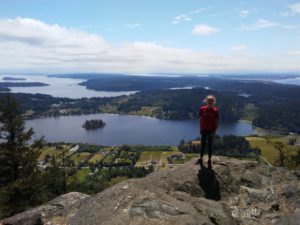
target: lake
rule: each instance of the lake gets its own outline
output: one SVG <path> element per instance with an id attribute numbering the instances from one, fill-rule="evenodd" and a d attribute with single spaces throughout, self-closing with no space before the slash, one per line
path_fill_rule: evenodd
<path id="1" fill-rule="evenodd" d="M 34 94 L 38 93 L 52 95 L 50 96 L 57 97 L 77 98 L 88 97 L 86 98 L 95 97 L 111 97 L 124 95 L 128 95 L 136 93 L 136 91 L 120 91 L 116 92 L 104 91 L 87 90 L 85 86 L 77 85 L 85 80 L 78 79 L 64 78 L 49 77 L 42 75 L 34 75 L 36 76 L 30 75 L 0 75 L 0 82 L 4 82 L 3 77 L 24 78 L 27 80 L 23 81 L 16 81 L 10 80 L 5 82 L 39 82 L 45 83 L 51 86 L 29 87 L 9 87 L 13 93 L 30 93 Z"/>
<path id="2" fill-rule="evenodd" d="M 26 128 L 33 127 L 37 137 L 44 135 L 47 141 L 56 142 L 60 141 L 71 142 L 78 142 L 99 144 L 106 145 L 133 144 L 156 145 L 170 144 L 171 145 L 178 144 L 182 139 L 189 140 L 196 138 L 199 131 L 198 124 L 198 120 L 189 120 L 177 121 L 161 120 L 154 118 L 142 116 L 123 115 L 111 114 L 91 114 L 93 115 L 63 116 L 55 118 L 46 118 L 30 120 L 26 120 Z M 225 124 L 221 124 L 217 132 L 219 135 L 230 134 L 243 136 L 253 134 L 253 130 L 251 124 L 241 121 L 240 122 Z M 106 123 L 105 127 L 95 130 L 86 130 L 81 126 L 85 121 L 90 119 L 102 119 Z"/>

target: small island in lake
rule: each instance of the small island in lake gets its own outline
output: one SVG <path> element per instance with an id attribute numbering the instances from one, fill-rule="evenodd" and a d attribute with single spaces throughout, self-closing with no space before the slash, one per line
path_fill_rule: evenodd
<path id="1" fill-rule="evenodd" d="M 14 77 L 3 77 L 2 81 L 3 80 L 7 80 L 14 81 L 23 80 L 23 81 L 27 79 L 23 78 L 18 77 L 20 78 Z"/>
<path id="2" fill-rule="evenodd" d="M 94 119 L 90 120 L 86 120 L 84 124 L 83 123 L 82 127 L 88 130 L 91 129 L 96 129 L 101 128 L 105 126 L 105 122 L 104 124 L 103 120 L 99 119 Z"/>

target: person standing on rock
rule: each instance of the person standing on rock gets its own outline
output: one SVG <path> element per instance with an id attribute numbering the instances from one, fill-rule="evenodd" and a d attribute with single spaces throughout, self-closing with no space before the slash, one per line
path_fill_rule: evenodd
<path id="1" fill-rule="evenodd" d="M 212 152 L 213 139 L 216 133 L 219 123 L 219 111 L 217 107 L 215 106 L 216 100 L 214 96 L 210 95 L 205 98 L 206 105 L 200 107 L 199 112 L 200 127 L 201 141 L 201 150 L 200 157 L 197 163 L 203 166 L 203 157 L 205 150 L 206 148 L 208 152 L 208 167 L 212 166 L 211 162 Z"/>

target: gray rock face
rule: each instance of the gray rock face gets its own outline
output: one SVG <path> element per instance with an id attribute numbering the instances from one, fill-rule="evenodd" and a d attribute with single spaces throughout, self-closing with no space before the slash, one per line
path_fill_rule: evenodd
<path id="1" fill-rule="evenodd" d="M 53 225 L 169 225 L 233 225 L 243 224 L 247 225 L 266 224 L 295 224 L 299 223 L 300 208 L 299 207 L 300 185 L 298 173 L 294 171 L 288 171 L 281 168 L 271 168 L 253 161 L 244 161 L 223 157 L 214 157 L 213 170 L 203 167 L 200 171 L 194 160 L 174 169 L 156 172 L 151 174 L 144 178 L 124 181 L 102 192 L 90 197 L 79 193 L 71 193 L 58 197 L 47 204 L 24 212 L 3 220 L 1 224 L 8 224 L 15 225 L 19 224 L 34 225 L 42 224 Z"/>
<path id="2" fill-rule="evenodd" d="M 81 202 L 89 196 L 81 193 L 75 192 L 71 192 L 60 196 L 54 199 L 47 204 L 42 206 L 31 209 L 6 219 L 0 222 L 1 225 L 28 225 L 59 224 L 66 224 L 68 217 L 76 212 L 81 206 Z"/>

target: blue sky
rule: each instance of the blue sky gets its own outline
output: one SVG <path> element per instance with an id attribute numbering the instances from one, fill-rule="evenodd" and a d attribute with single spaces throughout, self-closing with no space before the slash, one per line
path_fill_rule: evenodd
<path id="1" fill-rule="evenodd" d="M 81 0 L 0 0 L 0 62 L 0 72 L 35 72 L 39 73 L 66 72 L 113 72 L 136 73 L 157 73 L 161 72 L 176 73 L 208 73 L 291 72 L 296 73 L 300 71 L 300 1 L 276 0 L 229 1 L 213 0 L 113 0 L 106 1 L 96 0 L 85 1 Z"/>

